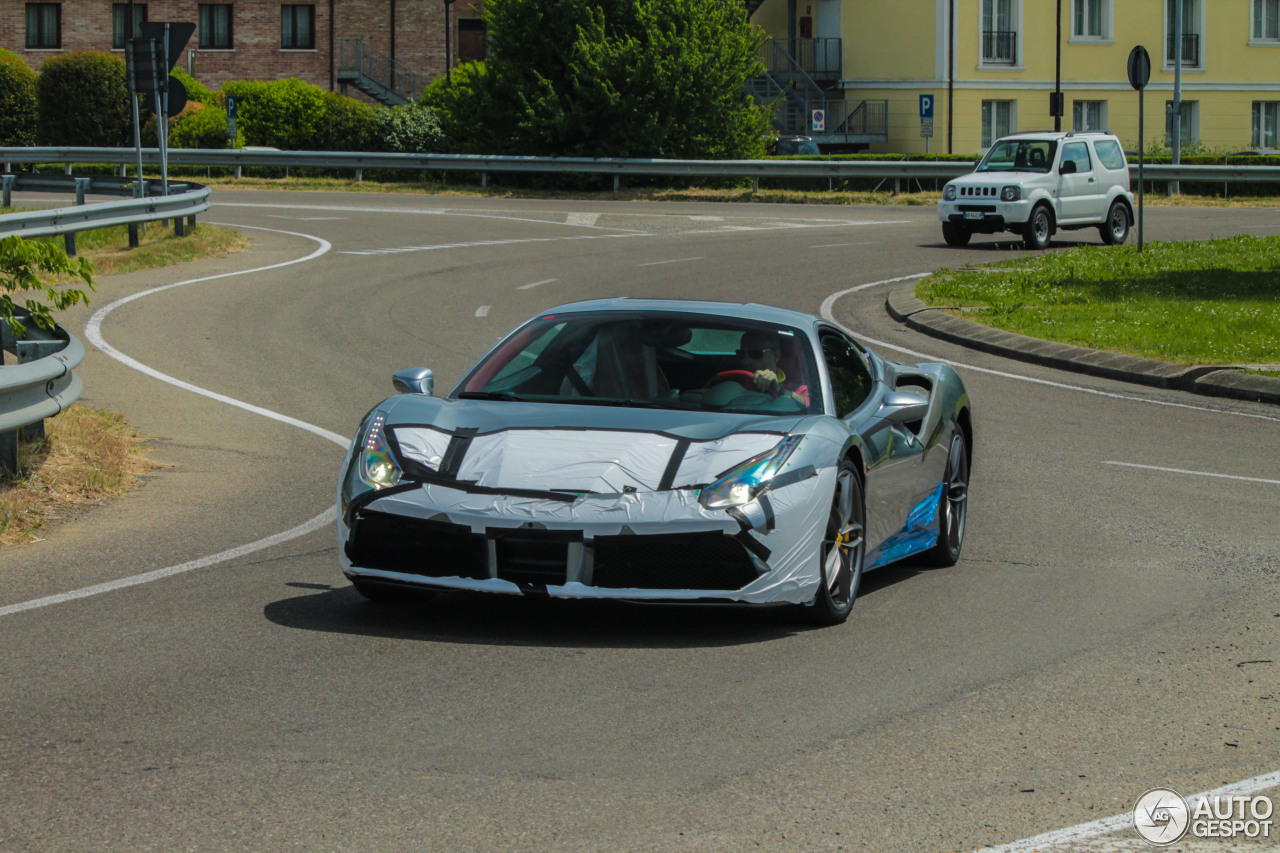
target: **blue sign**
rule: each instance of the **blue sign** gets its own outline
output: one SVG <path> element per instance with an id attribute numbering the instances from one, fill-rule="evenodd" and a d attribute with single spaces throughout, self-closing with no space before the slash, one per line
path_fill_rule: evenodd
<path id="1" fill-rule="evenodd" d="M 237 107 L 235 95 L 228 95 L 226 98 L 226 104 L 227 116 L 229 120 L 233 120 L 237 118 Z"/>
<path id="2" fill-rule="evenodd" d="M 922 119 L 933 119 L 934 97 L 932 94 L 921 94 L 919 97 L 919 117 Z"/>

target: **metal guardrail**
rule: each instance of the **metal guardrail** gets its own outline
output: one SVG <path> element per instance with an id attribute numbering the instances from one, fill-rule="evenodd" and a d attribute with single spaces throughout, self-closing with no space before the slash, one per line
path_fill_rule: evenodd
<path id="1" fill-rule="evenodd" d="M 168 196 L 152 194 L 162 189 L 159 180 L 143 180 L 144 198 L 133 198 L 137 180 L 106 177 L 45 176 L 25 174 L 0 174 L 0 203 L 10 207 L 12 191 L 62 192 L 76 195 L 77 205 L 72 207 L 0 215 L 0 235 L 16 234 L 25 237 L 65 234 L 98 228 L 170 219 L 191 221 L 195 215 L 208 210 L 210 189 L 190 183 L 170 183 Z M 126 196 L 125 200 L 85 204 L 84 199 L 88 193 Z"/>
<path id="2" fill-rule="evenodd" d="M 0 346 L 17 353 L 19 364 L 0 367 L 0 468 L 15 473 L 19 468 L 18 445 L 20 432 L 31 438 L 43 436 L 43 419 L 55 416 L 78 399 L 83 389 L 83 381 L 73 370 L 84 359 L 85 351 L 80 340 L 59 325 L 52 331 L 41 329 L 27 316 L 19 316 L 28 332 L 22 340 L 15 340 L 8 324 L 0 320 Z"/>
<path id="3" fill-rule="evenodd" d="M 252 167 L 310 167 L 352 169 L 359 176 L 364 168 L 487 173 L 547 173 L 572 172 L 614 175 L 640 175 L 766 178 L 793 178 L 806 177 L 894 179 L 951 179 L 974 170 L 973 161 L 940 160 L 890 161 L 850 160 L 727 160 L 723 161 L 475 155 L 204 149 L 174 149 L 169 152 L 170 165 Z M 1190 165 L 1146 164 L 1146 181 L 1223 182 L 1280 182 L 1280 166 Z M 47 147 L 43 148 L 0 148 L 0 163 L 82 163 L 126 165 L 136 162 L 135 149 Z M 160 163 L 157 149 L 143 149 L 143 162 L 154 165 Z M 1129 164 L 1133 180 L 1137 178 L 1137 164 Z"/>

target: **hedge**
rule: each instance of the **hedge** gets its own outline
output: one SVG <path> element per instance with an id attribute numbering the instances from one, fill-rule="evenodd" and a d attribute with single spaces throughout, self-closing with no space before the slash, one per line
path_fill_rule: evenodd
<path id="1" fill-rule="evenodd" d="M 122 147 L 132 143 L 127 77 L 124 60 L 108 52 L 73 52 L 51 57 L 43 63 L 37 81 L 38 115 L 36 141 L 46 145 L 100 147 Z"/>
<path id="2" fill-rule="evenodd" d="M 36 92 L 37 75 L 22 58 L 8 51 L 0 49 L 0 147 L 26 147 L 34 144 L 38 110 L 38 104 Z"/>

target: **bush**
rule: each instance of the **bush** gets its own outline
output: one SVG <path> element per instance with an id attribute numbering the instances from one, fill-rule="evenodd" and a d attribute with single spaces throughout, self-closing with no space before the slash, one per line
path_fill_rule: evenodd
<path id="1" fill-rule="evenodd" d="M 170 75 L 181 81 L 186 90 L 189 102 L 197 102 L 207 106 L 216 106 L 225 108 L 225 94 L 213 91 L 180 69 L 175 69 Z"/>
<path id="2" fill-rule="evenodd" d="M 177 125 L 172 128 L 169 142 L 171 148 L 223 149 L 228 147 L 226 108 L 217 106 L 207 106 L 201 103 L 189 104 L 180 116 Z M 237 128 L 236 147 L 244 147 L 244 134 Z"/>
<path id="3" fill-rule="evenodd" d="M 428 84 L 419 99 L 420 105 L 433 109 L 442 128 L 443 148 L 451 152 L 469 154 L 508 153 L 504 140 L 488 138 L 482 126 L 482 117 L 493 108 L 487 64 L 481 60 L 461 64 L 451 72 L 451 81 L 441 77 Z"/>
<path id="4" fill-rule="evenodd" d="M 271 82 L 251 81 L 236 81 L 223 84 L 224 95 L 234 95 L 237 100 L 237 121 L 248 145 L 275 147 L 284 150 L 306 150 L 313 147 L 326 113 L 324 90 L 293 78 Z"/>
<path id="5" fill-rule="evenodd" d="M 51 57 L 43 63 L 37 81 L 38 114 L 37 139 L 41 144 L 64 146 L 121 147 L 131 144 L 129 100 L 125 61 L 106 52 L 73 52 Z"/>
<path id="6" fill-rule="evenodd" d="M 417 104 L 407 104 L 377 111 L 377 134 L 385 151 L 396 153 L 435 153 L 444 149 L 444 135 L 437 111 Z"/>
<path id="7" fill-rule="evenodd" d="M 306 147 L 313 150 L 336 151 L 371 151 L 378 150 L 379 115 L 382 110 L 360 101 L 334 92 L 323 92 L 324 113 L 315 136 Z"/>
<path id="8" fill-rule="evenodd" d="M 37 118 L 36 74 L 22 58 L 0 48 L 0 147 L 23 147 L 35 144 L 35 130 Z"/>

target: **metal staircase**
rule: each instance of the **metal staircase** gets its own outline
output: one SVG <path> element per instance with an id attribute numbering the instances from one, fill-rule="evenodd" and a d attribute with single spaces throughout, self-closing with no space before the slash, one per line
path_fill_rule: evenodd
<path id="1" fill-rule="evenodd" d="M 375 101 L 392 106 L 416 101 L 421 92 L 422 86 L 419 75 L 406 66 L 375 50 L 366 46 L 361 38 L 338 38 L 338 59 L 336 76 L 345 93 L 347 85 L 351 85 Z"/>
<path id="2" fill-rule="evenodd" d="M 748 82 L 747 90 L 757 104 L 773 106 L 774 126 L 784 135 L 809 135 L 827 150 L 855 150 L 872 143 L 887 142 L 887 101 L 847 101 L 841 88 L 842 68 L 841 40 L 837 38 L 772 39 L 762 46 L 760 57 L 766 73 Z M 822 129 L 815 127 L 814 114 L 820 110 L 824 117 Z"/>

